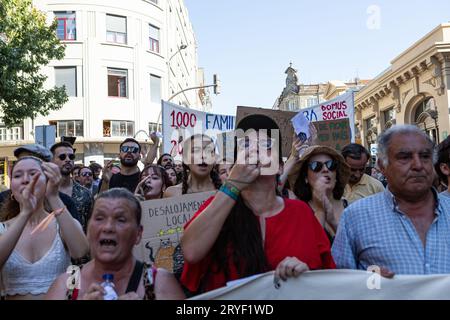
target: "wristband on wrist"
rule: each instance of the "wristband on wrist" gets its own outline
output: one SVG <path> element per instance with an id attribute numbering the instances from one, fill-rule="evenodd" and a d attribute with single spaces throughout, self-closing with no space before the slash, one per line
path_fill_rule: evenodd
<path id="1" fill-rule="evenodd" d="M 223 192 L 234 200 L 237 201 L 240 193 L 240 190 L 233 185 L 227 181 L 220 187 L 219 191 Z"/>

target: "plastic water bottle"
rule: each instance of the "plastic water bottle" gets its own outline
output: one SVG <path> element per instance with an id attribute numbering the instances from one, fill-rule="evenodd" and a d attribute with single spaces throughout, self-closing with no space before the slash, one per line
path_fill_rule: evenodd
<path id="1" fill-rule="evenodd" d="M 118 298 L 118 296 L 114 288 L 115 287 L 113 282 L 114 278 L 113 274 L 104 274 L 102 278 L 103 278 L 104 282 L 101 284 L 105 291 L 104 300 L 117 300 Z"/>

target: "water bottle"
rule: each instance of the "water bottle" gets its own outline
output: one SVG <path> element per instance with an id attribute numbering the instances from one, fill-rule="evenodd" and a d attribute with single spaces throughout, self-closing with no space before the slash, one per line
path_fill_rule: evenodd
<path id="1" fill-rule="evenodd" d="M 113 281 L 114 277 L 113 274 L 104 274 L 102 278 L 103 278 L 104 282 L 101 284 L 105 291 L 104 298 L 104 300 L 117 300 L 118 298 L 118 296 L 114 288 L 115 287 Z"/>

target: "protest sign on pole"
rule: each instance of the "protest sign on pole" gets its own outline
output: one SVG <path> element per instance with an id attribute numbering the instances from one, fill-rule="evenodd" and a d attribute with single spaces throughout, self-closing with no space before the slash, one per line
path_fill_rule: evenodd
<path id="1" fill-rule="evenodd" d="M 173 266 L 173 253 L 180 240 L 183 230 L 184 224 L 189 221 L 205 200 L 215 194 L 215 190 L 201 193 L 188 194 L 180 196 L 155 200 L 141 201 L 143 233 L 141 242 L 134 247 L 134 254 L 136 258 L 146 262 L 152 263 L 158 267 L 164 268 L 172 272 Z"/>
<path id="2" fill-rule="evenodd" d="M 164 153 L 168 153 L 176 158 L 180 159 L 182 154 L 182 142 L 187 138 L 194 134 L 204 134 L 212 138 L 216 144 L 217 134 L 234 130 L 235 126 L 235 117 L 231 115 L 222 115 L 209 113 L 187 108 L 168 102 L 162 100 L 162 112 L 163 150 Z"/>

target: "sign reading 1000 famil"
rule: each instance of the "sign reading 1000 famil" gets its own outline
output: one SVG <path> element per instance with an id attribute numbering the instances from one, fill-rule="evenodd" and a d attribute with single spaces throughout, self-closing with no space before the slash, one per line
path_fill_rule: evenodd
<path id="1" fill-rule="evenodd" d="M 162 101 L 162 110 L 163 116 L 162 120 L 163 144 L 164 153 L 169 153 L 175 157 L 181 157 L 182 153 L 182 142 L 187 138 L 194 134 L 205 134 L 212 138 L 216 144 L 217 135 L 221 133 L 234 130 L 235 126 L 235 116 L 215 114 L 209 113 L 183 107 L 166 101 Z"/>

